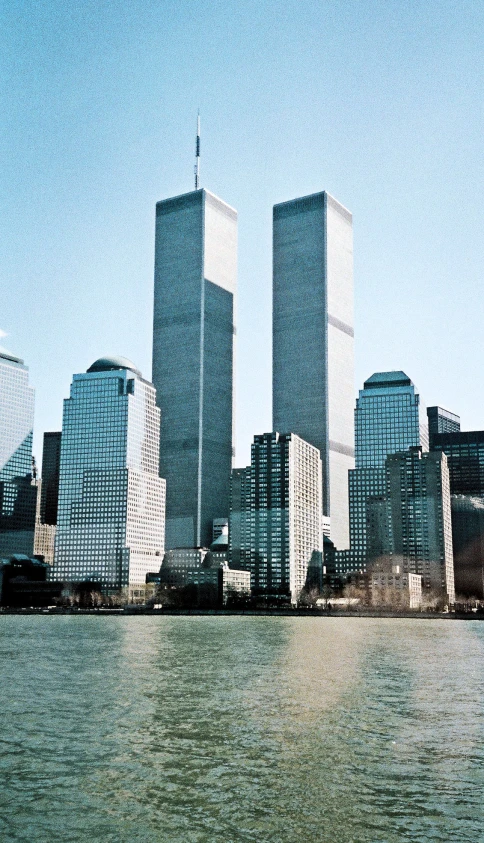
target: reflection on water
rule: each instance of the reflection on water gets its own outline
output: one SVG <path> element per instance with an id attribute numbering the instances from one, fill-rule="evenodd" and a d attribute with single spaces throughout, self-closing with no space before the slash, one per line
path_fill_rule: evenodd
<path id="1" fill-rule="evenodd" d="M 348 618 L 4 616 L 0 620 L 0 679 L 4 715 L 0 738 L 0 838 L 9 841 L 208 841 L 331 841 L 335 843 L 474 841 L 481 839 L 482 815 L 481 796 L 484 783 L 483 714 L 484 624 L 472 622 Z"/>

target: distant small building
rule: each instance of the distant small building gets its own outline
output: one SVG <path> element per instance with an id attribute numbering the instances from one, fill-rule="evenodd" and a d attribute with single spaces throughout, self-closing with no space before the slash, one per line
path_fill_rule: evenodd
<path id="1" fill-rule="evenodd" d="M 403 608 L 416 609 L 420 608 L 422 601 L 422 576 L 414 573 L 407 573 L 402 571 L 399 565 L 393 565 L 390 571 L 376 570 L 371 571 L 369 575 L 369 586 L 371 597 L 371 602 L 375 605 L 387 605 L 393 608 Z"/>
<path id="2" fill-rule="evenodd" d="M 36 520 L 34 540 L 34 556 L 41 556 L 46 563 L 50 566 L 53 566 L 54 557 L 54 553 L 56 526 L 49 524 L 44 524 Z"/>
<path id="3" fill-rule="evenodd" d="M 323 563 L 323 552 L 319 551 L 313 551 L 308 565 L 305 588 L 309 592 L 317 592 L 319 595 L 322 591 L 325 579 L 325 567 Z M 324 541 L 326 541 L 327 537 L 323 536 Z"/>
<path id="4" fill-rule="evenodd" d="M 211 548 L 175 548 L 166 552 L 158 575 L 149 575 L 149 581 L 179 589 L 194 588 L 190 600 L 196 605 L 225 605 L 230 599 L 250 596 L 250 572 L 229 568 L 227 561 L 227 537 L 225 532 L 211 544 Z"/>
<path id="5" fill-rule="evenodd" d="M 217 518 L 213 520 L 212 535 L 212 542 L 219 538 L 223 534 L 228 535 L 228 518 Z"/>

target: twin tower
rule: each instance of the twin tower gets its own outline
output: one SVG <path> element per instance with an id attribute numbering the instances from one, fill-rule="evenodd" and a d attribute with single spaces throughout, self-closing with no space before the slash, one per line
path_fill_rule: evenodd
<path id="1" fill-rule="evenodd" d="M 156 205 L 155 274 L 153 350 L 153 380 L 161 413 L 160 474 L 167 480 L 166 547 L 208 546 L 212 540 L 212 519 L 228 517 L 230 477 L 233 459 L 235 303 L 237 271 L 237 212 L 204 188 L 161 202 Z M 323 470 L 323 513 L 330 522 L 331 537 L 337 548 L 349 547 L 348 506 L 348 469 L 354 468 L 353 258 L 351 213 L 325 192 L 273 206 L 273 430 L 295 433 L 321 450 Z"/>

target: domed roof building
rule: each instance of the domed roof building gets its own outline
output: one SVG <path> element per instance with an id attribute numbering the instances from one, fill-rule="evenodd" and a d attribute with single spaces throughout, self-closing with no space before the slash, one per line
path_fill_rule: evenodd
<path id="1" fill-rule="evenodd" d="M 97 359 L 87 370 L 88 373 L 119 370 L 128 370 L 132 371 L 140 377 L 142 377 L 142 373 L 131 361 L 124 357 L 120 356 L 108 356 Z"/>
<path id="2" fill-rule="evenodd" d="M 106 594 L 128 588 L 130 594 L 145 586 L 146 574 L 157 569 L 164 552 L 165 480 L 159 477 L 159 444 L 160 414 L 153 385 L 142 378 L 141 373 L 130 360 L 116 355 L 98 358 L 85 373 L 74 374 L 69 397 L 65 400 L 60 450 L 60 475 L 57 527 L 53 569 L 57 580 L 68 582 L 96 581 Z"/>

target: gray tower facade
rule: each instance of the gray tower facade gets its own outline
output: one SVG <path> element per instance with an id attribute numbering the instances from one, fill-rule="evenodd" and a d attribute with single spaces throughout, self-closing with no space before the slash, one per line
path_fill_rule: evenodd
<path id="1" fill-rule="evenodd" d="M 228 517 L 230 476 L 233 452 L 234 350 L 237 243 L 237 212 L 205 189 L 156 203 L 156 220 L 153 355 L 153 381 L 161 414 L 160 473 L 167 480 L 166 548 L 209 545 L 212 539 L 213 518 Z"/>
<path id="2" fill-rule="evenodd" d="M 273 429 L 292 431 L 320 450 L 323 469 L 323 512 L 331 521 L 331 539 L 338 548 L 347 548 L 349 543 L 348 490 L 348 470 L 354 468 L 354 451 L 353 406 L 354 402 L 353 257 L 352 215 L 329 194 L 323 192 L 274 206 L 273 213 Z"/>

